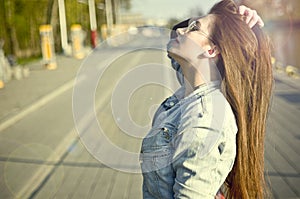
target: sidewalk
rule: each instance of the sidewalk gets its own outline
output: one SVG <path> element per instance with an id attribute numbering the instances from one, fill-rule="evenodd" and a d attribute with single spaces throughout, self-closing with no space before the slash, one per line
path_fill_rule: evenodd
<path id="1" fill-rule="evenodd" d="M 72 93 L 73 84 L 78 70 L 83 60 L 79 60 L 72 57 L 57 55 L 57 70 L 47 70 L 44 66 L 42 60 L 39 60 L 26 65 L 30 70 L 30 75 L 26 78 L 19 80 L 13 79 L 4 85 L 6 87 L 0 90 L 0 126 L 1 138 L 0 185 L 0 198 L 11 198 L 16 197 L 18 193 L 23 191 L 24 187 L 32 186 L 32 182 L 27 181 L 31 179 L 41 170 L 45 171 L 47 165 L 35 164 L 33 160 L 47 160 L 48 156 L 42 156 L 35 159 L 31 159 L 32 152 L 28 151 L 31 145 L 35 143 L 39 146 L 47 147 L 52 150 L 48 145 L 43 144 L 43 138 L 53 146 L 65 137 L 68 138 L 71 136 L 65 136 L 66 131 L 62 129 L 51 131 L 49 126 L 41 125 L 43 122 L 47 124 L 47 116 L 36 123 L 32 124 L 27 128 L 20 128 L 14 129 L 15 124 L 19 124 L 26 120 L 27 116 L 33 116 L 41 110 L 48 107 L 60 97 L 63 93 Z M 49 153 L 49 159 L 55 157 L 58 150 L 54 147 L 53 154 Z M 8 161 L 9 158 L 21 157 L 26 163 L 19 159 L 16 161 Z M 22 156 L 14 155 L 18 150 L 22 150 Z M 41 150 L 42 154 L 45 153 L 44 149 L 35 148 L 31 150 Z M 36 132 L 34 128 L 43 129 L 43 132 Z M 50 110 L 48 115 L 55 116 Z M 9 177 L 9 173 L 13 173 L 13 177 Z M 28 182 L 28 186 L 24 186 L 26 182 Z M 13 143 L 18 143 L 12 147 Z M 63 111 L 69 110 L 68 107 Z M 31 141 L 26 142 L 27 138 Z M 63 122 L 69 123 L 68 120 Z M 18 180 L 13 181 L 14 178 Z M 21 172 L 23 169 L 24 173 Z"/>
<path id="2" fill-rule="evenodd" d="M 44 183 L 38 191 L 35 198 L 51 198 L 55 195 L 58 198 L 99 198 L 99 196 L 103 198 L 141 198 L 141 186 L 142 180 L 140 175 L 136 175 L 128 174 L 111 169 L 101 164 L 92 157 L 78 140 L 72 147 L 72 151 L 66 154 L 61 162 L 50 164 L 31 164 L 20 162 L 12 162 L 11 164 L 27 165 L 33 172 L 38 166 L 53 167 L 53 175 L 49 175 L 49 180 Z M 298 166 L 299 160 L 299 125 L 297 122 L 300 115 L 299 108 L 300 79 L 292 79 L 285 74 L 276 72 L 275 76 L 276 80 L 276 86 L 274 108 L 271 115 L 272 119 L 268 128 L 266 150 L 266 161 L 267 173 L 271 181 L 271 186 L 274 198 L 299 198 L 299 193 L 297 186 L 300 181 L 299 171 L 300 167 Z M 20 80 L 12 80 L 5 85 L 5 88 L 0 90 L 0 124 L 13 117 L 29 107 L 33 106 L 42 99 L 67 84 L 74 79 L 82 61 L 71 57 L 61 56 L 57 56 L 57 62 L 58 68 L 53 71 L 46 70 L 43 66 L 41 60 L 27 65 L 30 69 L 30 77 Z M 0 193 L 3 185 L 0 181 Z M 2 163 L 6 162 L 3 158 Z"/>
<path id="3" fill-rule="evenodd" d="M 47 70 L 43 65 L 41 60 L 25 65 L 30 69 L 30 73 L 29 77 L 18 80 L 13 79 L 7 83 L 6 83 L 4 88 L 0 90 L 0 123 L 1 123 L 16 114 L 21 110 L 29 106 L 34 103 L 40 99 L 44 96 L 50 93 L 75 77 L 78 70 L 82 61 L 83 60 L 78 60 L 72 57 L 68 57 L 61 55 L 57 55 L 57 66 L 58 66 L 56 70 Z"/>

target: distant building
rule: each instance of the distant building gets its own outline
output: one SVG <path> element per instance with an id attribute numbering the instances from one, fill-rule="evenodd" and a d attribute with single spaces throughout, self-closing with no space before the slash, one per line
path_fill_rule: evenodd
<path id="1" fill-rule="evenodd" d="M 146 24 L 146 20 L 144 18 L 142 14 L 136 13 L 122 13 L 121 12 L 120 17 L 119 23 L 121 24 L 133 26 L 142 26 Z"/>

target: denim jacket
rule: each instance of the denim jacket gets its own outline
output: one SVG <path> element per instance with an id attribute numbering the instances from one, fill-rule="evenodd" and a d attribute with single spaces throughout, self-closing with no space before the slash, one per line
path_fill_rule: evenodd
<path id="1" fill-rule="evenodd" d="M 167 199 L 178 198 L 214 198 L 218 190 L 224 182 L 234 163 L 236 152 L 236 136 L 237 130 L 236 121 L 231 107 L 223 95 L 220 90 L 220 81 L 207 83 L 201 86 L 188 96 L 184 97 L 184 87 L 181 87 L 175 94 L 164 101 L 155 113 L 151 130 L 143 140 L 141 150 L 140 159 L 143 176 L 143 198 L 147 199 L 152 198 L 163 198 Z"/>

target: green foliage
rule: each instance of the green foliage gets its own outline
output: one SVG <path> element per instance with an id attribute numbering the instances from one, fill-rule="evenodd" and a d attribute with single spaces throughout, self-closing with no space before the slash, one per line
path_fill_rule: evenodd
<path id="1" fill-rule="evenodd" d="M 30 63 L 41 60 L 42 57 L 40 55 L 38 56 L 31 56 L 26 58 L 22 58 L 18 59 L 18 64 L 22 66 L 27 64 Z"/>
<path id="2" fill-rule="evenodd" d="M 0 38 L 5 39 L 4 51 L 5 49 L 6 54 L 14 54 L 19 57 L 26 56 L 31 54 L 28 49 L 30 49 L 34 52 L 39 52 L 39 33 L 38 31 L 39 25 L 44 23 L 44 17 L 47 1 L 29 0 L 2 0 L 0 6 L 0 11 L 3 17 L 1 17 L 3 20 L 1 24 L 0 24 L 2 28 L 0 34 Z"/>
<path id="3" fill-rule="evenodd" d="M 53 31 L 56 47 L 60 47 L 60 37 L 58 8 L 57 4 L 58 0 L 0 0 L 0 38 L 5 40 L 4 50 L 7 55 L 12 54 L 19 58 L 25 57 L 36 56 L 41 54 L 39 27 L 43 24 L 47 24 L 51 23 L 53 27 Z M 86 41 L 89 45 L 90 38 L 89 29 L 90 31 L 89 14 L 87 1 L 69 0 L 65 0 L 66 17 L 68 32 L 70 35 L 70 28 L 72 24 L 80 24 L 87 33 L 87 37 Z M 106 22 L 105 11 L 100 9 L 96 9 L 97 25 L 99 27 Z M 130 10 L 130 0 L 119 0 L 122 9 Z M 95 0 L 95 5 L 104 4 L 106 0 Z"/>
<path id="4" fill-rule="evenodd" d="M 121 8 L 125 10 L 130 10 L 131 6 L 131 1 L 129 0 L 120 0 Z"/>

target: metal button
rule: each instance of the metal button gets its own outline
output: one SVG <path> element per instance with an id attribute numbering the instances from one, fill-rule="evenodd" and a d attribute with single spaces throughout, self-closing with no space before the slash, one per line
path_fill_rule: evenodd
<path id="1" fill-rule="evenodd" d="M 170 137 L 170 135 L 168 133 L 164 133 L 164 137 L 167 139 L 171 138 Z"/>
<path id="2" fill-rule="evenodd" d="M 169 132 L 168 128 L 164 127 L 162 128 L 163 132 Z"/>
<path id="3" fill-rule="evenodd" d="M 170 137 L 169 133 L 169 129 L 165 127 L 162 128 L 162 129 L 164 137 L 167 139 L 171 138 Z"/>

